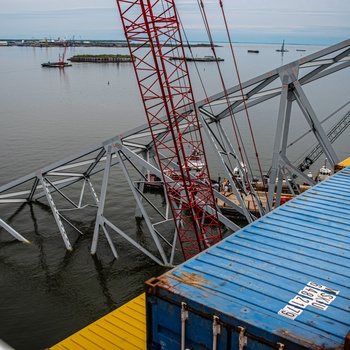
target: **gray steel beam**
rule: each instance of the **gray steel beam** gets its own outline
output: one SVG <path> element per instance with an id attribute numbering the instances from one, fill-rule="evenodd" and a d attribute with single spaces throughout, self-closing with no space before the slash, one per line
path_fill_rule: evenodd
<path id="1" fill-rule="evenodd" d="M 31 243 L 21 235 L 9 225 L 0 218 L 0 226 L 13 236 L 16 239 L 22 242 L 27 243 Z"/>
<path id="2" fill-rule="evenodd" d="M 121 167 L 125 177 L 132 192 L 135 200 L 141 212 L 155 244 L 162 259 L 164 265 L 167 266 L 169 265 L 167 257 L 155 231 L 154 230 L 151 222 L 143 205 L 141 201 L 138 193 L 133 185 L 127 170 L 121 157 L 121 150 L 117 150 L 118 146 L 115 146 L 115 150 L 114 150 L 118 155 L 120 159 L 119 163 Z"/>
<path id="3" fill-rule="evenodd" d="M 332 145 L 329 140 L 317 117 L 312 107 L 298 81 L 293 83 L 295 89 L 293 92 L 300 107 L 315 136 L 323 149 L 325 154 L 331 163 L 332 167 L 340 161 L 334 150 Z"/>
<path id="4" fill-rule="evenodd" d="M 270 174 L 268 192 L 268 196 L 266 208 L 267 211 L 271 211 L 273 209 L 273 205 L 275 190 L 275 184 L 279 174 L 280 176 L 279 163 L 280 153 L 282 141 L 283 129 L 285 121 L 288 92 L 290 80 L 290 76 L 286 73 L 281 77 L 282 83 L 282 91 L 280 97 L 277 125 L 275 134 L 275 138 L 273 152 L 271 169 Z"/>
<path id="5" fill-rule="evenodd" d="M 51 209 L 56 222 L 66 247 L 69 251 L 73 250 L 65 229 L 63 224 L 58 210 L 53 199 L 49 189 L 49 186 L 46 180 L 42 175 L 39 175 L 39 179 L 47 198 L 49 205 Z"/>
<path id="6" fill-rule="evenodd" d="M 290 91 L 288 91 L 287 96 L 287 100 L 286 107 L 285 116 L 283 124 L 283 133 L 281 143 L 281 148 L 279 157 L 286 157 L 287 143 L 288 139 L 290 122 L 291 118 L 292 103 L 292 99 L 293 95 Z M 279 171 L 279 175 L 277 185 L 275 199 L 275 203 L 274 208 L 278 207 L 280 205 L 280 201 L 282 192 L 283 180 L 282 175 L 283 171 Z M 289 179 L 284 179 L 287 183 L 290 188 L 290 186 Z M 295 191 L 291 191 L 292 194 Z"/>
<path id="7" fill-rule="evenodd" d="M 278 78 L 278 74 L 276 74 L 272 76 L 267 78 L 260 83 L 251 90 L 243 95 L 241 100 L 235 102 L 229 106 L 229 107 L 218 114 L 216 119 L 221 119 L 228 115 L 231 109 L 232 114 L 234 110 L 243 103 L 243 99 L 247 101 L 258 93 L 264 88 L 270 84 Z"/>
<path id="8" fill-rule="evenodd" d="M 112 151 L 112 147 L 108 145 L 107 150 L 107 154 L 105 162 L 105 167 L 104 171 L 101 191 L 98 208 L 96 218 L 94 231 L 91 249 L 91 254 L 95 254 L 97 249 L 100 226 L 103 227 L 104 223 L 103 218 L 104 213 L 105 203 L 107 192 L 111 162 L 112 154 L 111 156 Z M 118 256 L 112 242 L 109 241 L 114 257 L 117 258 Z M 106 234 L 106 231 L 103 232 Z"/>

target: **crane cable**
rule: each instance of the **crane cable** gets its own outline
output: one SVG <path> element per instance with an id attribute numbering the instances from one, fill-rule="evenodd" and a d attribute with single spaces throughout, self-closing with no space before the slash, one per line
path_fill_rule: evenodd
<path id="1" fill-rule="evenodd" d="M 221 82 L 223 88 L 226 101 L 230 115 L 231 121 L 236 138 L 240 155 L 243 161 L 243 165 L 247 176 L 247 164 L 251 172 L 249 161 L 242 140 L 237 123 L 234 119 L 233 113 L 231 108 L 227 91 L 226 87 L 221 70 L 219 66 L 214 44 L 205 10 L 204 5 L 202 0 L 197 0 L 200 8 L 205 26 L 209 39 L 210 43 L 217 65 Z M 234 53 L 231 42 L 230 36 L 228 30 L 226 19 L 224 14 L 223 7 L 222 8 L 223 15 L 226 27 L 226 31 L 228 36 L 235 65 L 236 71 L 238 78 L 243 101 L 245 102 L 243 90 Z M 258 156 L 254 137 L 252 133 L 252 130 L 246 104 L 245 105 L 246 113 L 247 113 L 250 130 L 254 145 L 256 156 Z M 252 191 L 250 191 L 255 210 L 257 211 L 256 204 L 254 200 Z M 260 172 L 262 179 L 262 173 L 259 158 L 258 160 L 258 164 Z M 244 160 L 243 151 L 245 156 L 246 162 Z M 223 4 L 219 1 L 221 6 Z M 266 197 L 266 190 L 265 195 Z"/>
<path id="2" fill-rule="evenodd" d="M 201 74 L 199 70 L 198 65 L 196 61 L 192 61 L 195 68 L 202 89 L 206 100 L 209 100 L 209 96 L 206 88 Z M 181 20 L 181 17 L 178 12 L 178 16 L 182 31 L 188 48 L 190 53 L 190 57 L 193 58 L 195 57 L 185 29 Z M 213 136 L 216 141 L 220 146 L 223 149 L 225 149 L 224 144 L 226 142 L 224 142 L 222 133 L 218 133 L 220 134 L 218 135 L 213 134 Z M 209 103 L 208 105 L 209 109 L 214 116 L 214 112 L 211 104 Z M 229 169 L 232 168 L 231 160 L 229 159 L 228 158 L 229 163 L 230 164 L 225 166 Z M 236 160 L 238 161 L 238 159 L 236 156 Z M 219 137 L 220 139 L 217 138 Z"/>
<path id="3" fill-rule="evenodd" d="M 259 170 L 262 181 L 267 202 L 267 204 L 270 208 L 270 203 L 268 203 L 267 195 L 265 185 L 263 180 L 263 176 L 262 171 L 259 155 L 258 155 L 256 143 L 253 130 L 252 127 L 250 118 L 246 101 L 241 80 L 237 63 L 229 31 L 227 22 L 224 8 L 222 0 L 219 0 L 219 4 L 221 8 L 223 18 L 227 35 L 228 36 L 231 52 L 235 67 L 238 81 L 239 83 L 240 90 L 248 123 L 251 136 L 254 147 L 255 154 L 258 165 Z"/>
<path id="4" fill-rule="evenodd" d="M 229 101 L 226 87 L 220 67 L 218 63 L 218 58 L 215 49 L 215 47 L 211 33 L 211 32 L 205 9 L 204 4 L 202 0 L 197 0 L 197 1 L 207 33 L 211 48 L 212 51 L 215 58 L 216 63 L 219 74 L 220 79 L 224 92 L 227 106 L 229 107 Z M 242 160 L 243 158 L 242 148 L 241 144 L 243 145 L 241 137 L 240 138 L 238 127 L 233 117 L 233 115 L 231 109 L 229 108 L 231 120 L 238 147 L 240 154 Z M 231 163 L 230 166 L 232 167 Z"/>
<path id="5" fill-rule="evenodd" d="M 220 78 L 221 84 L 223 88 L 226 102 L 229 112 L 232 126 L 234 131 L 241 160 L 242 160 L 245 171 L 247 177 L 247 172 L 246 167 L 248 163 L 249 169 L 250 167 L 249 162 L 242 138 L 239 129 L 238 124 L 237 124 L 231 109 L 228 95 L 226 87 L 220 67 L 218 63 L 218 59 L 215 48 L 214 42 L 212 37 L 210 28 L 204 5 L 203 0 L 197 0 L 199 7 L 207 33 L 213 54 L 214 55 L 218 71 Z M 256 204 L 253 198 L 252 192 L 250 192 L 255 211 L 257 212 Z M 232 170 L 231 159 L 228 156 L 228 162 Z"/>
<path id="6" fill-rule="evenodd" d="M 320 122 L 320 124 L 322 124 L 332 117 L 337 113 L 344 108 L 349 104 L 350 104 L 350 100 L 348 101 L 332 113 L 327 117 Z M 310 129 L 302 135 L 300 136 L 289 144 L 288 144 L 287 148 L 291 147 L 292 146 L 297 142 L 299 141 L 313 131 Z"/>
<path id="7" fill-rule="evenodd" d="M 206 88 L 201 74 L 199 70 L 198 65 L 196 61 L 193 61 L 194 66 L 200 83 L 202 89 L 206 100 L 209 100 L 209 96 Z M 193 58 L 195 57 L 185 29 L 181 20 L 179 13 L 178 12 L 178 16 L 182 31 L 188 48 L 190 53 L 190 57 Z M 222 134 L 220 132 L 219 137 L 220 135 L 220 140 L 221 148 L 225 149 L 224 148 L 224 145 L 223 147 L 224 142 Z M 209 109 L 214 116 L 214 112 L 212 108 L 211 104 L 209 104 Z M 215 139 L 219 142 L 216 135 L 213 135 Z M 232 169 L 232 165 L 230 163 L 230 165 Z"/>
<path id="8" fill-rule="evenodd" d="M 184 26 L 182 22 L 181 17 L 178 12 L 177 12 L 182 31 L 184 35 L 185 41 L 190 53 L 190 57 L 193 58 L 195 57 L 192 48 L 191 43 L 190 43 Z M 202 76 L 199 70 L 198 65 L 195 60 L 193 62 L 197 75 L 204 93 L 205 99 L 209 101 L 209 96 L 206 89 Z M 218 135 L 220 138 L 220 142 L 218 139 L 216 135 L 213 135 L 216 140 L 221 143 L 221 148 L 224 149 L 224 143 L 223 136 L 221 133 Z M 214 115 L 214 112 L 211 104 L 209 102 L 208 106 L 212 114 Z M 238 134 L 240 137 L 241 142 L 243 145 L 244 153 L 246 153 L 244 147 L 240 133 L 238 130 Z M 230 168 L 232 168 L 231 160 L 229 159 L 228 158 Z M 202 15 L 203 20 L 204 22 L 203 13 Z M 239 144 L 239 140 L 237 140 L 238 145 Z M 219 71 L 220 73 L 220 69 L 219 67 Z"/>

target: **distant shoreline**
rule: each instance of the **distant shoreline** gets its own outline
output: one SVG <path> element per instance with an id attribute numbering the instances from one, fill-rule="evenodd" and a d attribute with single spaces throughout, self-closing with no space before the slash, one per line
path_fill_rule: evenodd
<path id="1" fill-rule="evenodd" d="M 3 39 L 0 38 L 0 47 L 15 46 L 38 47 L 64 47 L 68 41 L 69 47 L 106 47 L 127 48 L 128 46 L 126 40 L 68 40 L 36 39 L 11 39 L 7 38 Z M 184 42 L 184 47 L 199 48 L 211 48 L 211 44 L 208 42 L 193 41 L 188 44 Z M 236 45 L 281 45 L 281 43 L 271 42 L 267 42 L 263 43 L 259 42 L 244 42 L 246 41 L 238 42 L 234 41 L 233 44 Z M 314 46 L 325 47 L 330 45 L 324 44 L 310 44 L 292 42 L 288 42 L 288 46 L 298 46 L 307 47 Z M 214 45 L 214 47 L 222 47 L 230 43 L 222 41 L 217 41 Z M 136 43 L 131 43 L 131 47 L 136 47 L 140 45 Z M 171 47 L 171 44 L 165 46 Z"/>
<path id="2" fill-rule="evenodd" d="M 20 39 L 13 40 L 11 39 L 0 39 L 0 46 L 18 46 L 41 47 L 63 47 L 68 43 L 69 47 L 116 47 L 127 48 L 129 44 L 125 41 L 119 41 L 97 40 L 75 41 L 70 40 L 64 41 L 57 41 L 41 39 L 40 40 Z M 212 46 L 208 43 L 190 43 L 188 46 L 185 42 L 184 46 L 187 47 L 189 46 L 194 47 L 206 47 L 210 48 Z M 135 43 L 131 43 L 131 47 L 136 47 L 140 44 Z M 219 47 L 220 45 L 215 44 L 214 47 Z M 170 44 L 165 46 L 171 46 Z"/>

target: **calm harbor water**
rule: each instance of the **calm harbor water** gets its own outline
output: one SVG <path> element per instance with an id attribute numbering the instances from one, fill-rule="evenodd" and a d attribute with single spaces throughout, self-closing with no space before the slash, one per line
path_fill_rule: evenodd
<path id="1" fill-rule="evenodd" d="M 118 242 L 119 260 L 113 260 L 108 245 L 101 244 L 94 258 L 89 253 L 94 223 L 94 209 L 74 221 L 85 234 L 75 240 L 73 253 L 67 252 L 52 220 L 46 220 L 48 208 L 42 204 L 0 207 L 0 217 L 7 221 L 33 243 L 28 245 L 15 242 L 4 231 L 0 229 L 0 291 L 1 295 L 0 312 L 0 337 L 16 349 L 43 349 L 51 346 L 136 296 L 143 291 L 143 282 L 149 278 L 161 274 L 164 270 L 124 241 Z M 0 47 L 1 94 L 0 131 L 0 186 L 81 150 L 146 122 L 133 69 L 131 64 L 98 64 L 88 63 L 76 64 L 63 70 L 41 68 L 41 62 L 56 61 L 61 50 L 57 48 Z M 272 69 L 315 52 L 322 48 L 307 46 L 302 47 L 292 46 L 283 56 L 275 51 L 279 45 L 237 45 L 236 54 L 242 82 Z M 314 87 L 309 97 L 321 120 L 348 100 L 350 74 L 349 70 L 326 79 L 325 84 Z M 251 111 L 251 116 L 256 135 L 258 149 L 265 171 L 270 163 L 278 104 L 274 101 Z M 142 223 L 133 218 L 134 203 L 123 196 L 123 187 L 116 184 L 115 194 L 123 198 L 123 210 L 126 218 L 124 228 L 142 236 Z M 202 63 L 198 65 L 208 96 L 221 90 L 215 67 L 210 63 Z M 224 45 L 218 49 L 218 56 L 226 59 L 221 64 L 227 86 L 236 85 L 237 81 L 228 47 Z M 75 54 L 92 53 L 127 53 L 127 48 L 68 48 L 67 58 Z M 334 144 L 340 158 L 347 158 L 350 144 L 348 133 L 344 133 Z M 194 68 L 190 65 L 195 97 L 200 100 L 205 97 Z M 311 143 L 307 140 L 295 149 L 296 160 Z M 200 56 L 213 54 L 209 48 L 195 48 L 194 54 Z M 301 122 L 295 126 L 295 139 L 305 131 L 305 125 Z M 210 168 L 213 177 L 220 173 L 214 159 L 208 158 L 213 164 Z M 248 54 L 247 49 L 258 49 L 260 54 Z M 335 83 L 338 87 L 337 91 L 332 87 Z"/>

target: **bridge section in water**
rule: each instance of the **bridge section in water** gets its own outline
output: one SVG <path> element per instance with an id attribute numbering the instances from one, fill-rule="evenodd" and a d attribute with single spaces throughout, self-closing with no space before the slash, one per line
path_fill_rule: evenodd
<path id="1" fill-rule="evenodd" d="M 339 157 L 334 150 L 320 119 L 308 98 L 305 86 L 317 81 L 321 85 L 325 77 L 339 73 L 350 66 L 350 39 L 258 76 L 228 90 L 209 97 L 196 103 L 201 117 L 201 126 L 208 139 L 208 143 L 222 167 L 222 173 L 229 183 L 232 193 L 237 197 L 234 202 L 219 191 L 214 191 L 216 198 L 244 216 L 249 224 L 279 205 L 282 191 L 282 180 L 287 177 L 292 180 L 298 177 L 302 181 L 312 186 L 316 183 L 288 159 L 287 146 L 290 129 L 294 116 L 292 109 L 294 105 L 305 119 L 310 128 L 309 133 L 313 135 L 332 167 L 339 162 Z M 66 208 L 84 211 L 87 206 L 96 206 L 96 214 L 94 234 L 91 246 L 91 252 L 96 253 L 101 234 L 105 236 L 115 257 L 119 255 L 114 243 L 115 237 L 120 236 L 141 251 L 158 264 L 166 266 L 175 266 L 178 240 L 166 196 L 161 205 L 148 196 L 146 188 L 151 176 L 156 176 L 161 179 L 168 174 L 162 174 L 157 163 L 149 127 L 145 124 L 123 133 L 64 159 L 42 168 L 0 187 L 0 207 L 39 201 L 47 204 L 68 251 L 73 248 L 68 233 L 73 230 L 83 234 L 78 227 L 69 220 L 65 214 Z M 244 165 L 223 125 L 228 118 L 243 111 L 245 106 L 250 109 L 273 99 L 277 101 L 276 113 L 277 121 L 268 188 L 264 206 L 254 189 L 252 174 L 244 169 Z M 124 231 L 118 224 L 117 215 L 117 205 L 123 205 L 123 198 L 118 198 L 113 216 L 107 209 L 113 203 L 109 189 L 121 183 L 125 186 L 125 195 L 134 198 L 136 207 L 135 216 L 143 218 L 148 235 L 147 242 L 140 241 L 134 235 Z M 16 239 L 26 241 L 25 237 L 0 214 L 0 226 Z M 227 229 L 229 234 L 241 228 L 222 214 L 219 209 L 219 220 Z M 255 203 L 256 215 L 246 208 L 243 197 L 249 195 Z M 182 111 L 178 118 L 182 128 L 188 128 L 185 117 L 187 111 Z M 342 110 L 336 111 L 340 119 L 349 114 L 345 103 Z M 233 176 L 235 166 L 241 174 L 239 182 Z M 161 126 L 157 132 L 156 137 L 163 138 L 165 131 Z M 206 210 L 210 213 L 218 209 L 207 206 Z M 167 179 L 175 182 L 176 189 L 176 179 Z M 180 165 L 173 164 L 174 169 Z"/>

